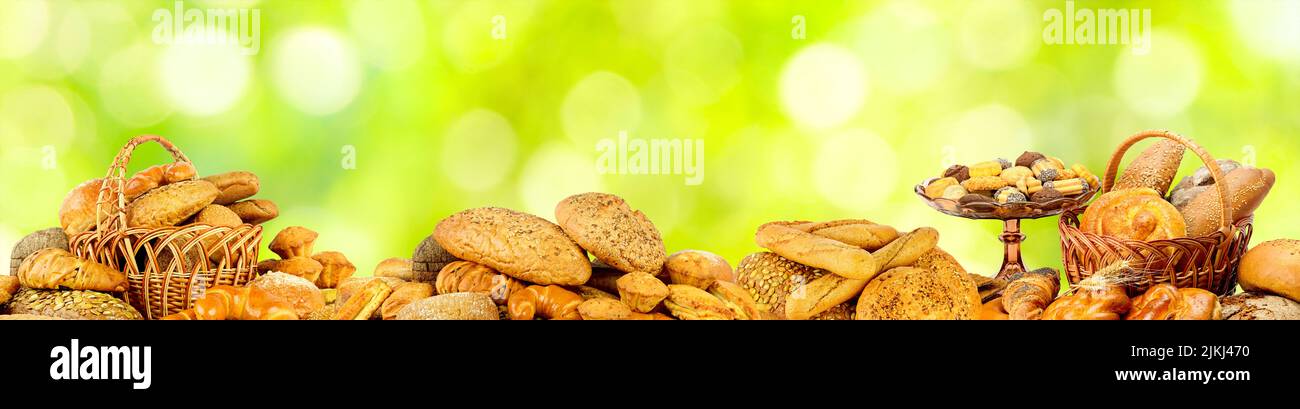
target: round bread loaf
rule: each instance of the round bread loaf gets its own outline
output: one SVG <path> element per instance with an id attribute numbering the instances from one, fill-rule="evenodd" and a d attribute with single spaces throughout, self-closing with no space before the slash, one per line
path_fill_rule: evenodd
<path id="1" fill-rule="evenodd" d="M 60 223 L 67 236 L 71 237 L 83 232 L 92 230 L 96 228 L 96 210 L 103 179 L 97 178 L 82 183 L 69 192 L 62 203 L 59 212 Z"/>
<path id="2" fill-rule="evenodd" d="M 1241 287 L 1248 291 L 1269 293 L 1279 295 L 1295 301 L 1300 301 L 1300 240 L 1288 239 L 1278 239 L 1259 244 L 1245 253 L 1241 261 L 1238 278 Z"/>
<path id="3" fill-rule="evenodd" d="M 439 273 L 446 265 L 460 260 L 449 253 L 439 245 L 431 234 L 423 240 L 414 251 L 411 259 L 412 263 L 413 280 L 421 282 L 432 283 L 436 282 Z"/>
<path id="4" fill-rule="evenodd" d="M 870 282 L 863 291 L 857 303 L 856 320 L 948 320 L 955 319 L 966 320 L 979 318 L 982 303 L 975 284 L 965 273 L 953 270 L 933 270 L 909 267 L 898 267 L 885 272 Z"/>
<path id="5" fill-rule="evenodd" d="M 1300 320 L 1300 304 L 1295 301 L 1282 297 L 1256 293 L 1244 293 L 1220 298 L 1223 319 L 1230 320 Z"/>
<path id="6" fill-rule="evenodd" d="M 561 201 L 556 208 L 556 220 L 563 231 L 583 248 L 600 260 L 621 271 L 658 274 L 666 260 L 666 252 L 659 231 L 641 212 L 631 209 L 621 197 L 603 193 L 585 193 L 571 196 Z"/>
<path id="7" fill-rule="evenodd" d="M 499 320 L 499 311 L 496 305 L 487 295 L 475 293 L 451 293 L 426 298 L 412 302 L 399 310 L 394 319 L 399 320 Z"/>
<path id="8" fill-rule="evenodd" d="M 486 265 L 500 272 L 527 282 L 544 285 L 582 285 L 589 279 L 591 274 L 591 264 L 585 253 L 559 226 L 534 215 L 496 207 L 485 207 L 466 210 L 452 215 L 439 222 L 435 229 L 434 236 L 439 245 L 457 258 Z"/>
<path id="9" fill-rule="evenodd" d="M 319 310 L 325 306 L 324 297 L 320 290 L 315 286 L 313 282 L 301 277 L 279 272 L 272 272 L 259 277 L 248 284 L 248 288 L 256 288 L 267 292 L 287 303 L 291 304 L 300 319 L 307 319 L 313 311 Z"/>
<path id="10" fill-rule="evenodd" d="M 127 227 L 137 227 L 154 228 L 174 226 L 194 215 L 212 202 L 221 193 L 216 187 L 207 181 L 191 180 L 167 185 L 151 190 L 130 203 L 126 209 Z"/>

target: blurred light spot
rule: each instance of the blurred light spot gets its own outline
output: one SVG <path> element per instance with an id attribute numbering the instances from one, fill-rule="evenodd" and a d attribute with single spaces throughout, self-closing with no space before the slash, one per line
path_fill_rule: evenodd
<path id="1" fill-rule="evenodd" d="M 135 45 L 113 54 L 102 65 L 98 82 L 100 102 L 109 115 L 121 123 L 129 127 L 145 127 L 160 122 L 172 113 L 170 105 L 164 101 L 152 74 L 157 71 L 147 68 L 154 67 L 156 57 L 152 51 L 153 47 Z"/>
<path id="2" fill-rule="evenodd" d="M 22 237 L 20 237 L 16 230 L 6 225 L 0 225 L 0 249 L 12 249 Z M 10 269 L 11 257 L 6 255 L 1 257 L 0 258 L 0 275 L 6 275 L 10 274 Z"/>
<path id="3" fill-rule="evenodd" d="M 454 66 L 464 72 L 474 73 L 496 66 L 509 55 L 514 37 L 520 35 L 522 19 L 508 13 L 503 13 L 502 6 L 496 3 L 480 1 L 463 2 L 452 15 L 445 20 L 446 25 L 442 36 L 445 53 Z M 493 38 L 494 18 L 499 15 L 505 17 L 505 39 Z"/>
<path id="4" fill-rule="evenodd" d="M 360 44 L 359 51 L 366 62 L 374 66 L 390 70 L 400 70 L 408 67 L 422 58 L 425 48 L 426 29 L 419 4 L 409 0 L 372 1 L 362 0 L 352 2 L 349 7 L 348 19 L 351 31 Z"/>
<path id="5" fill-rule="evenodd" d="M 0 97 L 0 135 L 5 136 L 5 143 L 52 145 L 64 148 L 71 140 L 75 131 L 74 115 L 68 102 L 59 91 L 42 85 L 30 85 L 11 90 Z"/>
<path id="6" fill-rule="evenodd" d="M 22 57 L 37 49 L 46 36 L 49 20 L 49 12 L 46 2 L 33 0 L 9 0 L 0 2 L 0 58 L 15 58 Z"/>
<path id="7" fill-rule="evenodd" d="M 667 1 L 610 1 L 609 5 L 612 10 L 617 22 L 623 31 L 648 37 L 657 40 L 666 40 L 676 33 L 680 32 L 692 15 L 699 12 L 699 8 L 705 6 L 704 2 L 697 2 L 687 7 Z"/>
<path id="8" fill-rule="evenodd" d="M 989 70 L 1000 70 L 1019 66 L 1036 52 L 1041 43 L 1041 19 L 1031 11 L 1028 4 L 1012 0 L 990 0 L 966 3 L 964 14 L 958 19 L 959 47 L 960 55 L 966 63 L 977 68 Z"/>
<path id="9" fill-rule="evenodd" d="M 1300 2 L 1285 1 L 1235 0 L 1228 4 L 1232 22 L 1242 43 L 1253 52 L 1275 59 L 1293 63 L 1300 62 Z"/>
<path id="10" fill-rule="evenodd" d="M 56 45 L 56 50 L 59 67 L 66 73 L 74 72 L 79 68 L 87 55 L 90 47 L 90 24 L 85 12 L 79 7 L 67 7 L 53 39 Z"/>
<path id="11" fill-rule="evenodd" d="M 348 106 L 360 91 L 361 71 L 354 50 L 333 32 L 322 28 L 304 28 L 292 31 L 279 37 L 272 49 L 266 50 L 272 53 L 272 74 L 276 90 L 290 105 L 307 114 L 321 116 L 333 114 Z"/>
<path id="12" fill-rule="evenodd" d="M 1033 148 L 1032 130 L 1022 115 L 1013 109 L 1001 104 L 988 104 L 965 111 L 945 129 L 939 139 L 953 148 L 952 153 L 957 163 L 967 164 L 1001 158 L 1012 160 L 1022 152 Z M 922 163 L 927 163 L 930 168 L 940 168 L 942 158 L 936 153 L 935 158 L 925 158 Z"/>
<path id="13" fill-rule="evenodd" d="M 561 106 L 561 119 L 566 135 L 579 146 L 594 149 L 596 141 L 603 138 L 616 138 L 619 131 L 628 131 L 631 137 L 638 137 L 633 131 L 639 126 L 641 119 L 641 98 L 636 88 L 628 81 L 617 74 L 606 71 L 599 71 L 588 75 L 577 83 L 566 95 Z"/>
<path id="14" fill-rule="evenodd" d="M 737 67 L 743 57 L 740 41 L 728 31 L 716 26 L 708 26 L 684 32 L 669 43 L 664 59 L 664 64 L 668 81 L 674 92 L 688 102 L 694 104 L 708 104 L 714 102 L 738 82 Z"/>
<path id="15" fill-rule="evenodd" d="M 804 126 L 821 129 L 840 125 L 856 114 L 864 104 L 868 90 L 866 73 L 860 60 L 849 51 L 841 47 L 828 44 L 817 44 L 802 49 L 786 64 L 781 74 L 779 87 L 782 108 L 791 119 Z"/>
<path id="16" fill-rule="evenodd" d="M 228 111 L 244 94 L 250 79 L 251 65 L 249 58 L 243 54 L 239 46 L 233 44 L 221 45 L 177 45 L 164 46 L 158 61 L 158 72 L 164 93 L 179 111 L 196 116 L 209 116 Z"/>
<path id="17" fill-rule="evenodd" d="M 875 11 L 852 26 L 848 34 L 854 48 L 863 54 L 865 67 L 872 73 L 875 84 L 884 89 L 899 94 L 909 94 L 929 88 L 948 70 L 950 49 L 949 34 L 931 11 L 920 4 L 909 1 L 893 1 Z M 881 40 L 881 39 L 905 39 L 906 41 Z"/>
<path id="18" fill-rule="evenodd" d="M 1132 53 L 1121 53 L 1115 64 L 1114 86 L 1116 92 L 1125 103 L 1134 110 L 1150 116 L 1165 117 L 1181 112 L 1196 99 L 1202 81 L 1203 65 L 1201 56 L 1197 49 L 1180 35 L 1158 30 L 1152 34 L 1150 54 L 1137 56 Z"/>
<path id="19" fill-rule="evenodd" d="M 440 163 L 444 173 L 451 182 L 461 188 L 472 191 L 484 191 L 500 184 L 513 168 L 516 158 L 517 143 L 515 133 L 508 121 L 498 113 L 484 109 L 478 109 L 466 113 L 456 120 L 444 134 Z"/>
<path id="20" fill-rule="evenodd" d="M 595 157 L 591 154 L 585 154 L 574 150 L 559 142 L 552 142 L 538 148 L 528 160 L 523 169 L 518 184 L 518 190 L 525 207 L 524 211 L 554 221 L 554 210 L 559 201 L 573 194 L 603 191 L 603 187 L 595 170 Z"/>
<path id="21" fill-rule="evenodd" d="M 852 129 L 835 134 L 823 142 L 815 160 L 811 162 L 813 179 L 818 193 L 827 201 L 842 209 L 857 212 L 868 212 L 882 205 L 894 194 L 897 176 L 897 160 L 893 147 L 875 134 L 861 129 Z"/>

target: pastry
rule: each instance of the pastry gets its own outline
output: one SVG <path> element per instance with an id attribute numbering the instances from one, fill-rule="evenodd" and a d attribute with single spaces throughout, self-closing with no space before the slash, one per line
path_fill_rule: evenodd
<path id="1" fill-rule="evenodd" d="M 327 251 L 314 254 L 311 258 L 321 265 L 322 269 L 318 277 L 314 282 L 320 289 L 335 288 L 341 281 L 350 277 L 355 273 L 356 269 L 354 265 L 348 260 L 344 254 L 336 251 Z"/>
<path id="2" fill-rule="evenodd" d="M 398 258 L 389 258 L 381 261 L 375 268 L 374 277 L 391 277 L 401 279 L 404 281 L 412 281 L 414 277 L 413 264 L 410 259 Z"/>
<path id="3" fill-rule="evenodd" d="M 388 277 L 352 277 L 342 281 L 336 290 L 336 300 L 333 302 L 340 305 L 346 302 L 354 295 L 358 293 L 372 281 L 382 281 L 390 288 L 395 288 L 405 283 L 405 282 L 399 279 Z M 375 320 L 382 319 L 380 310 L 374 311 L 369 319 Z"/>
<path id="4" fill-rule="evenodd" d="M 969 165 L 969 174 L 972 179 L 977 178 L 993 176 L 997 176 L 1005 169 L 1011 165 L 1010 163 L 1000 159 L 1001 160 L 987 161 Z"/>
<path id="5" fill-rule="evenodd" d="M 1061 192 L 1054 189 L 1042 189 L 1037 192 L 1030 195 L 1029 199 L 1035 202 L 1042 203 L 1057 199 L 1064 197 L 1064 196 Z"/>
<path id="6" fill-rule="evenodd" d="M 1043 182 L 1037 179 L 1031 178 L 1023 178 L 1015 183 L 1015 188 L 1024 194 L 1031 195 L 1038 193 L 1043 190 Z"/>
<path id="7" fill-rule="evenodd" d="M 526 285 L 515 279 L 499 273 L 484 265 L 467 261 L 457 261 L 449 264 L 439 273 L 435 282 L 435 287 L 437 294 L 447 294 L 459 292 L 474 292 L 489 295 L 496 304 L 504 305 L 508 302 L 510 295 L 523 289 Z"/>
<path id="8" fill-rule="evenodd" d="M 721 300 L 706 291 L 693 286 L 673 284 L 668 286 L 669 294 L 664 304 L 674 317 L 684 320 L 732 320 L 736 318 L 735 313 Z"/>
<path id="9" fill-rule="evenodd" d="M 1002 294 L 1001 301 L 1002 308 L 1011 320 L 1036 320 L 1041 319 L 1043 311 L 1050 305 L 1055 298 L 1059 290 L 1059 277 L 1036 274 L 1028 274 L 1008 284 Z"/>
<path id="10" fill-rule="evenodd" d="M 258 288 L 217 285 L 207 290 L 203 296 L 194 302 L 193 308 L 163 317 L 162 320 L 295 320 L 299 318 L 293 306 L 280 298 Z"/>
<path id="11" fill-rule="evenodd" d="M 434 296 L 435 292 L 434 286 L 428 283 L 410 282 L 400 284 L 392 289 L 391 293 L 381 304 L 380 311 L 382 319 L 387 320 L 391 320 L 396 319 L 398 312 L 407 305 L 415 301 Z"/>
<path id="12" fill-rule="evenodd" d="M 1057 298 L 1043 312 L 1042 319 L 1047 320 L 1119 320 L 1127 314 L 1132 303 L 1122 287 L 1117 285 L 1079 285 L 1074 293 Z"/>
<path id="13" fill-rule="evenodd" d="M 17 277 L 22 285 L 29 288 L 58 290 L 59 289 L 86 290 L 108 292 L 125 292 L 128 286 L 126 275 L 106 265 L 76 257 L 66 250 L 58 248 L 46 248 L 27 257 L 19 268 Z"/>
<path id="14" fill-rule="evenodd" d="M 313 251 L 314 242 L 318 237 L 318 233 L 304 227 L 296 226 L 291 226 L 280 231 L 269 245 L 269 249 L 278 255 L 283 259 L 290 259 L 296 257 L 309 257 L 314 254 Z"/>
<path id="15" fill-rule="evenodd" d="M 1023 166 L 1015 166 L 1004 171 L 999 175 L 1008 185 L 1012 185 L 1021 180 L 1027 178 L 1034 178 L 1034 173 L 1030 168 Z"/>
<path id="16" fill-rule="evenodd" d="M 1084 193 L 1090 188 L 1087 182 L 1080 178 L 1070 178 L 1066 179 L 1061 179 L 1042 183 L 1043 190 L 1054 190 L 1065 196 L 1075 196 Z"/>
<path id="17" fill-rule="evenodd" d="M 1259 168 L 1241 167 L 1226 174 L 1225 181 L 1233 218 L 1240 220 L 1252 215 L 1270 191 L 1275 181 L 1275 175 L 1271 170 Z M 1187 225 L 1187 234 L 1192 237 L 1201 237 L 1217 232 L 1221 228 L 1222 208 L 1218 188 L 1207 188 L 1193 198 L 1179 209 Z"/>
<path id="18" fill-rule="evenodd" d="M 966 166 L 957 164 L 951 166 L 944 171 L 941 177 L 946 178 L 953 178 L 959 182 L 964 181 L 970 178 L 969 168 Z"/>
<path id="19" fill-rule="evenodd" d="M 331 319 L 338 320 L 368 320 L 379 313 L 384 301 L 392 294 L 393 289 L 381 280 L 371 280 L 339 307 Z"/>
<path id="20" fill-rule="evenodd" d="M 1026 195 L 1015 187 L 1008 186 L 998 189 L 994 196 L 996 202 L 1001 204 L 1021 202 L 1025 202 L 1028 199 Z"/>
<path id="21" fill-rule="evenodd" d="M 16 276 L 19 267 L 28 256 L 40 250 L 48 248 L 55 248 L 70 251 L 68 237 L 61 228 L 56 227 L 42 230 L 32 233 L 20 240 L 15 245 L 11 254 L 10 269 L 8 274 Z"/>
<path id="22" fill-rule="evenodd" d="M 1139 155 L 1124 171 L 1116 183 L 1112 190 L 1120 190 L 1134 188 L 1146 188 L 1154 190 L 1161 198 L 1168 190 L 1176 174 L 1185 152 L 1184 146 L 1180 143 L 1175 141 L 1161 139 L 1143 151 Z"/>
<path id="23" fill-rule="evenodd" d="M 1083 232 L 1131 240 L 1146 241 L 1162 240 L 1183 237 L 1187 235 L 1187 227 L 1181 214 L 1155 191 L 1148 188 L 1134 188 L 1108 192 L 1104 194 L 1087 207 L 1080 219 L 1080 228 Z"/>
<path id="24" fill-rule="evenodd" d="M 240 171 L 235 171 L 205 177 L 201 179 L 211 183 L 217 187 L 220 191 L 218 198 L 213 202 L 220 205 L 228 205 L 249 198 L 259 192 L 260 184 L 258 177 L 254 174 L 250 172 Z"/>
<path id="25" fill-rule="evenodd" d="M 668 287 L 661 281 L 650 274 L 642 273 L 629 273 L 617 278 L 616 285 L 620 299 L 636 312 L 647 313 L 655 309 L 668 295 Z"/>
<path id="26" fill-rule="evenodd" d="M 1216 295 L 1204 289 L 1192 288 L 1184 288 L 1180 289 L 1170 284 L 1159 284 L 1151 287 L 1143 294 L 1131 300 L 1131 309 L 1125 319 L 1130 320 L 1218 320 L 1222 318 L 1221 306 Z"/>
<path id="27" fill-rule="evenodd" d="M 126 206 L 126 219 L 128 227 L 160 228 L 174 226 L 194 215 L 212 202 L 220 192 L 209 182 L 197 180 L 189 180 L 160 187 L 150 191 L 136 199 Z"/>
<path id="28" fill-rule="evenodd" d="M 602 193 L 584 193 L 565 198 L 556 207 L 556 221 L 566 234 L 595 257 L 621 271 L 657 274 L 665 264 L 666 252 L 659 231 L 640 211 L 633 210 L 618 196 Z"/>
<path id="29" fill-rule="evenodd" d="M 624 320 L 631 319 L 633 311 L 626 305 L 620 301 L 601 298 L 584 300 L 576 309 L 583 320 Z"/>
<path id="30" fill-rule="evenodd" d="M 318 281 L 325 267 L 319 262 L 311 258 L 305 257 L 294 257 L 284 260 L 280 260 L 275 264 L 272 271 L 285 273 L 302 278 L 313 284 Z"/>
<path id="31" fill-rule="evenodd" d="M 196 170 L 190 162 L 175 162 L 170 164 L 155 165 L 138 172 L 125 182 L 123 191 L 125 200 L 129 202 L 151 190 L 165 185 L 193 179 L 196 174 Z"/>
<path id="32" fill-rule="evenodd" d="M 540 317 L 552 320 L 576 320 L 581 318 L 577 311 L 577 307 L 584 301 L 582 297 L 557 285 L 549 285 L 545 286 L 533 285 L 511 295 L 508 302 L 509 316 L 511 320 L 531 320 L 535 317 Z"/>
<path id="33" fill-rule="evenodd" d="M 1037 152 L 1025 151 L 1015 161 L 1014 165 L 1020 167 L 1029 168 L 1038 161 L 1047 158 L 1042 154 Z"/>
<path id="34" fill-rule="evenodd" d="M 422 240 L 413 253 L 412 258 L 412 267 L 413 281 L 432 283 L 436 281 L 440 271 L 448 264 L 459 260 L 453 256 L 436 243 L 432 235 L 431 235 Z"/>
<path id="35" fill-rule="evenodd" d="M 60 224 L 66 235 L 70 238 L 80 233 L 96 229 L 97 218 L 97 209 L 102 221 L 107 221 L 113 216 L 108 205 L 101 206 L 97 205 L 100 196 L 103 179 L 92 179 L 77 186 L 66 196 L 60 208 L 59 213 Z M 103 193 L 110 196 L 113 191 L 108 191 Z M 106 200 L 115 198 L 108 196 Z"/>
<path id="36" fill-rule="evenodd" d="M 991 196 L 977 193 L 969 193 L 958 199 L 958 202 L 964 205 L 974 203 L 982 203 L 993 202 L 994 200 Z"/>
<path id="37" fill-rule="evenodd" d="M 829 238 L 847 244 L 862 248 L 869 251 L 875 251 L 897 238 L 898 232 L 893 227 L 874 223 L 867 220 L 848 219 L 823 222 L 802 224 L 794 227 L 799 230 L 808 232 L 818 236 Z"/>
<path id="38" fill-rule="evenodd" d="M 57 290 L 38 290 L 25 288 L 13 295 L 8 306 L 9 314 L 30 314 L 76 320 L 143 320 L 142 315 L 124 301 L 100 292 L 76 290 L 65 291 Z"/>
<path id="39" fill-rule="evenodd" d="M 889 270 L 874 279 L 863 289 L 856 305 L 856 320 L 971 320 L 979 317 L 982 305 L 976 285 L 967 274 L 953 270 L 939 271 L 909 267 L 898 267 Z"/>
<path id="40" fill-rule="evenodd" d="M 957 178 L 951 177 L 944 177 L 933 181 L 928 184 L 925 189 L 925 195 L 931 199 L 937 199 L 942 197 L 944 191 L 949 187 L 958 185 L 964 182 L 959 182 Z"/>
<path id="41" fill-rule="evenodd" d="M 10 300 L 14 294 L 15 294 L 20 290 L 21 286 L 18 278 L 14 276 L 4 275 L 0 275 L 0 306 L 2 306 Z"/>
<path id="42" fill-rule="evenodd" d="M 973 176 L 969 179 L 961 183 L 961 186 L 967 190 L 972 192 L 981 191 L 994 191 L 1004 187 L 1008 186 L 1008 183 L 1000 177 L 995 175 L 990 175 L 986 176 Z"/>
<path id="43" fill-rule="evenodd" d="M 1082 179 L 1088 183 L 1089 191 L 1095 191 L 1100 189 L 1099 180 L 1094 174 L 1081 164 L 1075 164 L 1071 167 L 1071 171 L 1075 174 L 1075 177 Z"/>
<path id="44" fill-rule="evenodd" d="M 591 277 L 591 264 L 584 251 L 558 226 L 536 216 L 507 209 L 488 207 L 466 210 L 452 215 L 440 221 L 435 229 L 434 236 L 439 245 L 458 258 L 483 264 L 512 277 L 536 284 L 582 285 Z"/>
<path id="45" fill-rule="evenodd" d="M 768 223 L 759 227 L 756 237 L 757 244 L 786 258 L 812 267 L 821 268 L 847 278 L 868 280 L 877 273 L 879 265 L 871 253 L 863 249 L 834 240 L 804 232 L 783 223 Z"/>
<path id="46" fill-rule="evenodd" d="M 237 214 L 246 224 L 256 225 L 264 223 L 278 217 L 278 207 L 273 201 L 262 199 L 254 199 L 237 202 L 229 205 L 228 207 Z"/>
<path id="47" fill-rule="evenodd" d="M 300 277 L 278 272 L 273 272 L 261 276 L 251 281 L 246 287 L 255 288 L 266 292 L 286 302 L 293 307 L 299 318 L 304 319 L 313 311 L 323 308 L 325 304 L 323 294 L 312 282 Z"/>
<path id="48" fill-rule="evenodd" d="M 1282 296 L 1300 302 L 1300 240 L 1288 239 L 1278 239 L 1262 243 L 1252 248 L 1242 257 L 1237 279 L 1243 290 L 1254 292 L 1269 293 Z"/>
<path id="49" fill-rule="evenodd" d="M 1286 298 L 1264 294 L 1248 292 L 1220 298 L 1223 319 L 1230 320 L 1300 320 L 1300 303 Z"/>
<path id="50" fill-rule="evenodd" d="M 734 314 L 737 320 L 749 320 L 772 319 L 759 306 L 745 288 L 737 284 L 724 281 L 716 281 L 708 288 L 708 292 L 723 302 Z"/>
<path id="51" fill-rule="evenodd" d="M 413 302 L 400 309 L 395 318 L 399 320 L 499 320 L 498 309 L 491 299 L 486 295 L 474 293 L 454 293 L 434 296 Z"/>
<path id="52" fill-rule="evenodd" d="M 696 250 L 684 250 L 675 253 L 669 257 L 663 266 L 668 275 L 669 280 L 674 284 L 690 285 L 706 290 L 718 277 L 731 276 L 731 268 L 725 259 L 712 253 Z"/>

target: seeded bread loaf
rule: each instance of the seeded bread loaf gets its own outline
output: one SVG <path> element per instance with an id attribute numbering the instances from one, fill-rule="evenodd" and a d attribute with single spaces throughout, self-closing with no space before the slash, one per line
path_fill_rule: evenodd
<path id="1" fill-rule="evenodd" d="M 77 320 L 143 320 L 142 315 L 124 301 L 101 292 L 75 290 L 69 291 L 24 289 L 15 294 L 9 305 L 9 312 L 13 314 L 30 314 Z"/>
<path id="2" fill-rule="evenodd" d="M 591 264 L 583 249 L 565 234 L 560 227 L 540 217 L 503 208 L 485 207 L 466 210 L 452 215 L 439 222 L 435 229 L 434 236 L 439 245 L 457 258 L 486 265 L 504 274 L 535 284 L 582 285 L 589 279 L 591 274 Z"/>
<path id="3" fill-rule="evenodd" d="M 633 210 L 621 197 L 603 193 L 586 193 L 567 197 L 556 206 L 556 221 L 566 234 L 595 257 L 620 271 L 658 274 L 665 262 L 666 252 L 659 231 L 640 211 Z"/>
<path id="4" fill-rule="evenodd" d="M 164 186 L 151 190 L 130 203 L 126 208 L 127 226 L 153 228 L 174 226 L 194 215 L 207 206 L 220 194 L 219 190 L 209 182 L 198 180 L 189 180 Z"/>

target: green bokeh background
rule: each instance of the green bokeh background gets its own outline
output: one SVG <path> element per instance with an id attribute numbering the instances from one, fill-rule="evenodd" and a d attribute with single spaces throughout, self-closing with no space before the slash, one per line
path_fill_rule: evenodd
<path id="1" fill-rule="evenodd" d="M 1277 172 L 1278 184 L 1256 216 L 1255 241 L 1300 236 L 1300 225 L 1286 212 L 1297 192 L 1300 115 L 1300 3 L 1277 1 L 1080 1 L 1075 8 L 1137 7 L 1152 11 L 1150 52 L 1142 56 L 1126 45 L 1048 45 L 1043 41 L 1044 11 L 1065 8 L 1065 1 L 828 1 L 798 2 L 677 0 L 643 1 L 186 1 L 185 8 L 243 7 L 260 11 L 260 51 L 249 57 L 223 46 L 159 44 L 152 40 L 154 11 L 176 7 L 172 1 L 15 1 L 0 1 L 0 244 L 6 249 L 28 232 L 58 224 L 57 209 L 67 191 L 84 180 L 102 176 L 123 143 L 133 135 L 156 132 L 179 144 L 204 174 L 246 169 L 262 176 L 262 197 L 278 202 L 282 216 L 267 224 L 265 243 L 284 226 L 304 225 L 322 233 L 316 248 L 343 250 L 366 275 L 384 257 L 407 257 L 442 217 L 462 209 L 490 205 L 521 209 L 553 220 L 553 204 L 568 194 L 596 190 L 620 194 L 659 225 L 670 252 L 690 248 L 715 251 L 734 263 L 754 250 L 754 227 L 771 220 L 865 218 L 906 229 L 932 225 L 941 231 L 941 243 L 974 272 L 991 275 L 1001 259 L 998 222 L 957 219 L 931 211 L 910 190 L 951 162 L 975 162 L 1036 149 L 1101 172 L 1118 141 L 1139 129 L 1168 128 L 1192 137 L 1218 157 L 1252 161 Z M 698 138 L 706 141 L 704 183 L 689 187 L 682 176 L 598 174 L 595 143 L 622 130 L 634 138 Z M 1031 267 L 1061 265 L 1054 218 L 1026 222 L 1026 257 Z M 148 145 L 136 155 L 131 171 L 167 160 L 161 149 Z M 342 166 L 348 149 L 355 150 L 355 169 Z M 1200 165 L 1188 155 L 1184 173 Z"/>

